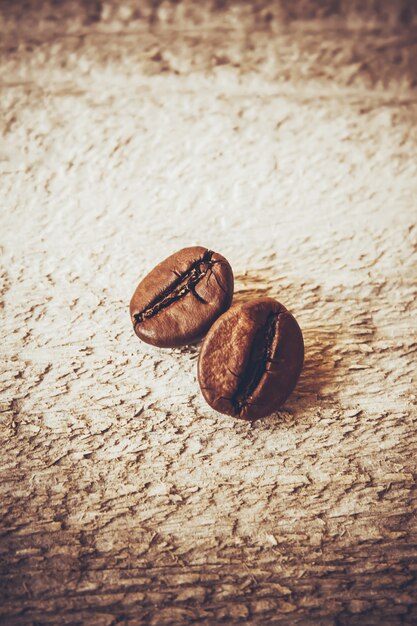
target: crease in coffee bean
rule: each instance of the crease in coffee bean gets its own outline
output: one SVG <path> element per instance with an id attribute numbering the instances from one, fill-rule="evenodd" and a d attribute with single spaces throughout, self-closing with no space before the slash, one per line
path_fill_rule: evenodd
<path id="1" fill-rule="evenodd" d="M 227 292 L 225 288 L 221 283 L 216 275 L 213 271 L 212 266 L 210 269 L 210 274 L 207 281 L 209 283 L 212 276 L 214 276 L 215 280 L 216 280 L 217 284 L 221 290 L 225 293 L 227 293 Z M 225 264 L 221 261 L 217 261 L 212 264 Z"/>
<path id="2" fill-rule="evenodd" d="M 212 267 L 216 263 L 212 259 L 214 252 L 210 250 L 206 250 L 203 256 L 192 264 L 183 274 L 174 273 L 179 277 L 175 281 L 159 294 L 141 311 L 133 316 L 135 320 L 135 325 L 154 316 L 160 311 L 168 307 L 175 302 L 183 298 L 186 294 L 191 292 L 200 302 L 207 304 L 207 301 L 197 294 L 195 290 L 196 286 Z M 202 268 L 203 265 L 208 267 Z"/>
<path id="3" fill-rule="evenodd" d="M 226 367 L 227 369 L 234 377 L 239 378 L 241 377 L 239 376 L 241 375 L 237 374 L 231 370 L 232 369 L 227 366 Z"/>
<path id="4" fill-rule="evenodd" d="M 252 345 L 252 353 L 248 360 L 246 368 L 241 378 L 241 381 L 238 386 L 230 401 L 237 414 L 240 415 L 245 406 L 252 404 L 248 400 L 257 388 L 262 378 L 267 371 L 267 363 L 271 361 L 272 344 L 276 333 L 277 323 L 278 317 L 280 313 L 275 311 L 270 313 L 264 325 L 262 341 L 263 348 L 261 357 L 253 368 L 252 355 L 257 345 Z"/>

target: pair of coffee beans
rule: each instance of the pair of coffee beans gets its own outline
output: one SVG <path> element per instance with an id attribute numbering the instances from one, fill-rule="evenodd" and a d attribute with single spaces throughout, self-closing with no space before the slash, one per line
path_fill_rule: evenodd
<path id="1" fill-rule="evenodd" d="M 303 365 L 304 349 L 302 333 L 295 319 L 282 304 L 269 297 L 259 298 L 230 307 L 233 298 L 234 280 L 231 266 L 222 255 L 202 247 L 189 247 L 181 250 L 161 262 L 138 284 L 130 303 L 130 315 L 136 335 L 145 342 L 161 348 L 172 348 L 194 343 L 203 338 L 198 361 L 198 378 L 202 394 L 210 406 L 221 413 L 247 420 L 254 420 L 270 414 L 282 405 L 294 389 Z"/>

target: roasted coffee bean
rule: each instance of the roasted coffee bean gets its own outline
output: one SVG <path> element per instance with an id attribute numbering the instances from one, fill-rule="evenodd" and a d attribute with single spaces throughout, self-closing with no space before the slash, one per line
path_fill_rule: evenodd
<path id="1" fill-rule="evenodd" d="M 282 304 L 271 298 L 264 297 L 234 306 L 218 319 L 207 334 L 201 347 L 198 364 L 198 374 L 201 390 L 208 404 L 219 412 L 247 420 L 254 420 L 270 414 L 278 409 L 288 397 L 295 386 L 302 368 L 304 356 L 304 347 L 302 333 L 295 319 Z"/>
<path id="2" fill-rule="evenodd" d="M 176 252 L 160 263 L 138 284 L 130 303 L 130 313 L 135 332 L 139 338 L 147 343 L 160 347 L 176 347 L 195 342 L 204 335 L 219 315 L 228 309 L 232 299 L 234 282 L 232 269 L 226 259 L 221 255 L 203 247 L 189 247 Z"/>

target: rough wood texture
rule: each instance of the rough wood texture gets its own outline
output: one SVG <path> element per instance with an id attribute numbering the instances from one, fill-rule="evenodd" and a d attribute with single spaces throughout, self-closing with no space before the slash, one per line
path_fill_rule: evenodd
<path id="1" fill-rule="evenodd" d="M 266 68 L 254 68 L 236 44 L 237 67 L 228 62 L 207 73 L 192 65 L 176 73 L 154 49 L 139 65 L 137 37 L 119 35 L 109 43 L 105 37 L 59 38 L 31 50 L 4 51 L 1 73 L 1 231 L 3 246 L 1 354 L 1 619 L 4 624 L 162 625 L 187 623 L 365 625 L 417 624 L 416 433 L 416 287 L 417 100 L 414 92 L 335 87 L 335 82 L 274 82 Z M 153 349 L 135 339 L 127 308 L 136 282 L 159 260 L 184 245 L 209 245 L 228 257 L 236 273 L 236 301 L 267 294 L 278 298 L 295 314 L 304 332 L 307 360 L 298 386 L 282 412 L 252 425 L 216 414 L 204 403 L 196 383 L 197 346 L 175 351 Z M 195 40 L 211 36 L 200 29 Z"/>

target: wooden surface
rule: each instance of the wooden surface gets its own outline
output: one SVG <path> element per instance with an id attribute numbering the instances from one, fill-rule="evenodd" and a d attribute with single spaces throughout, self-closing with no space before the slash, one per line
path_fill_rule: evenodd
<path id="1" fill-rule="evenodd" d="M 252 66 L 236 44 L 238 62 L 200 69 L 191 48 L 189 67 L 164 66 L 170 48 L 149 50 L 141 38 L 120 35 L 84 38 L 77 46 L 70 35 L 27 49 L 3 51 L 1 77 L 0 229 L 3 248 L 1 352 L 1 624 L 84 624 L 252 624 L 389 625 L 417 623 L 416 432 L 416 286 L 417 98 L 398 84 L 386 89 L 342 85 L 331 65 L 326 70 L 335 80 L 303 80 L 301 66 L 297 80 L 274 81 L 267 66 Z M 134 338 L 128 314 L 129 299 L 139 279 L 161 259 L 182 246 L 199 244 L 219 251 L 230 260 L 236 275 L 236 302 L 263 294 L 277 297 L 295 314 L 305 334 L 306 362 L 299 384 L 282 412 L 250 425 L 215 413 L 203 402 L 196 380 L 197 346 L 174 351 L 151 349 Z"/>

